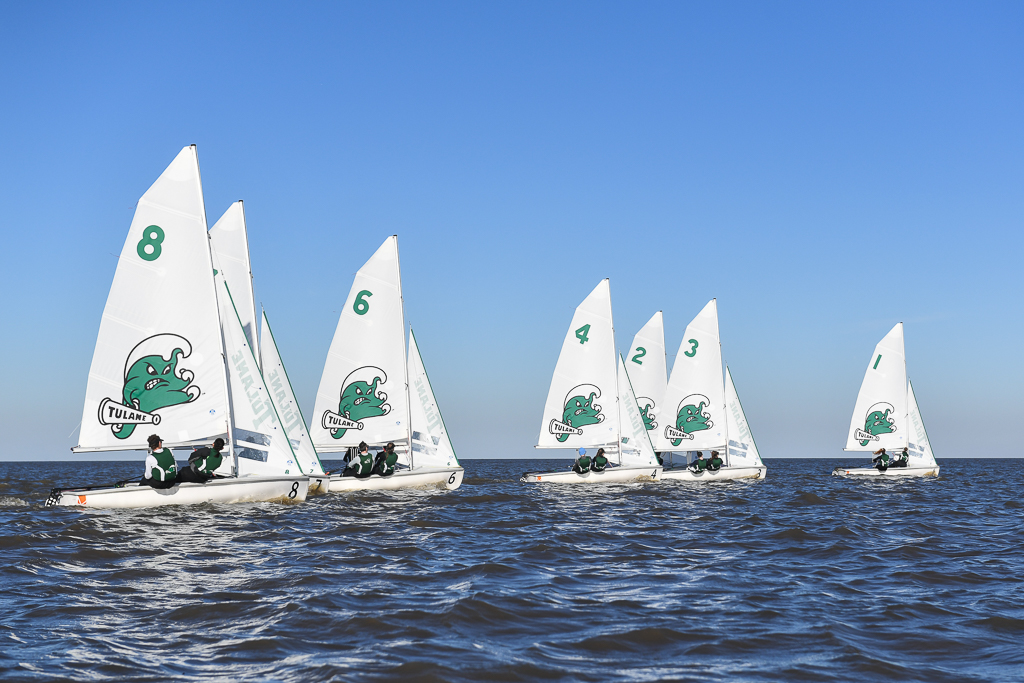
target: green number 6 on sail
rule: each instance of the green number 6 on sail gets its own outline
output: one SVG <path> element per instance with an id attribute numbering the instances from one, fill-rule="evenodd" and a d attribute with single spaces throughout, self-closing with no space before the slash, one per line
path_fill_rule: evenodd
<path id="1" fill-rule="evenodd" d="M 373 293 L 368 290 L 362 290 L 357 295 L 353 307 L 354 312 L 359 315 L 365 315 L 369 309 L 369 302 L 364 297 L 371 297 Z"/>

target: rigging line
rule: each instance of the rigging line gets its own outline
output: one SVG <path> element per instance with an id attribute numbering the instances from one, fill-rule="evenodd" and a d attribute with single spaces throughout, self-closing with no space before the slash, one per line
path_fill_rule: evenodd
<path id="1" fill-rule="evenodd" d="M 79 422 L 69 434 L 67 438 L 71 438 L 76 431 L 81 427 L 82 421 L 80 420 Z"/>

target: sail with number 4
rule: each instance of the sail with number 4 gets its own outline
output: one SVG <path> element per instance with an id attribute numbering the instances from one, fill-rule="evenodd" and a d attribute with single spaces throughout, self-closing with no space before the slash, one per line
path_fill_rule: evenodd
<path id="1" fill-rule="evenodd" d="M 601 281 L 577 308 L 563 342 L 545 404 L 537 448 L 585 448 L 596 447 L 617 448 L 619 437 L 619 419 L 617 403 L 616 358 L 609 279 Z"/>
<path id="2" fill-rule="evenodd" d="M 667 374 L 663 319 L 662 311 L 658 311 L 640 330 L 634 338 L 626 359 L 626 363 L 633 388 L 636 392 L 636 399 L 641 410 L 646 428 L 654 436 L 662 421 L 658 419 L 663 413 L 663 403 L 667 385 Z"/>
<path id="3" fill-rule="evenodd" d="M 139 200 L 117 267 L 104 310 L 89 374 L 78 452 L 147 449 L 147 436 L 158 431 L 168 448 L 206 443 L 218 436 L 227 436 L 229 415 L 228 393 L 216 293 L 196 147 L 185 147 Z"/>
<path id="4" fill-rule="evenodd" d="M 725 385 L 726 391 L 727 441 L 727 462 L 730 467 L 760 467 L 764 465 L 761 459 L 742 408 L 729 368 L 726 367 Z"/>
<path id="5" fill-rule="evenodd" d="M 903 324 L 898 322 L 877 345 L 870 359 L 857 399 L 851 421 L 845 451 L 873 451 L 884 448 L 895 453 L 908 445 L 908 384 L 905 359 Z"/>

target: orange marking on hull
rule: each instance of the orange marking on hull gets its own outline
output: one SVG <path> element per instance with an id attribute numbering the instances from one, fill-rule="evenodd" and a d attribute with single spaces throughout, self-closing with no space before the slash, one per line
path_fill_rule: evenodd
<path id="1" fill-rule="evenodd" d="M 78 504 L 81 505 L 85 505 L 86 503 L 86 496 L 84 495 L 78 495 Z"/>

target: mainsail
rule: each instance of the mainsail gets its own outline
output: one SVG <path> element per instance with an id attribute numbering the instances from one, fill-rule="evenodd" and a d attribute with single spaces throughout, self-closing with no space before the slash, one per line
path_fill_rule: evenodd
<path id="1" fill-rule="evenodd" d="M 876 346 L 868 365 L 851 420 L 845 450 L 858 451 L 873 451 L 882 448 L 895 452 L 908 445 L 907 410 L 908 381 L 906 374 L 903 329 L 903 324 L 898 322 Z"/>
<path id="2" fill-rule="evenodd" d="M 323 475 L 324 471 L 307 429 L 305 422 L 281 357 L 266 314 L 264 310 L 262 317 L 261 330 L 260 362 L 264 379 L 275 407 L 291 443 L 294 452 L 303 471 L 308 474 Z"/>
<path id="3" fill-rule="evenodd" d="M 616 359 L 609 280 L 605 278 L 577 308 L 563 342 L 546 400 L 538 442 L 538 448 L 573 448 L 617 445 L 619 437 L 616 378 Z"/>
<path id="4" fill-rule="evenodd" d="M 908 398 L 908 425 L 909 429 L 908 444 L 908 453 L 911 459 L 910 465 L 924 467 L 937 465 L 916 399 L 912 385 L 908 380 L 907 388 Z"/>
<path id="5" fill-rule="evenodd" d="M 655 467 L 659 466 L 645 423 L 642 408 L 639 404 L 621 354 L 618 360 L 618 390 L 619 420 L 621 431 L 619 450 L 620 464 L 627 466 L 650 466 Z"/>
<path id="6" fill-rule="evenodd" d="M 226 434 L 229 415 L 224 360 L 213 272 L 196 148 L 185 147 L 140 199 L 118 263 L 103 314 L 88 380 L 79 445 L 74 451 L 135 450 L 146 448 L 149 434 L 158 433 L 169 448 L 205 442 Z"/>
<path id="7" fill-rule="evenodd" d="M 759 467 L 763 465 L 743 411 L 729 368 L 726 366 L 725 385 L 726 393 L 727 435 L 728 439 L 726 464 L 730 467 Z"/>
<path id="8" fill-rule="evenodd" d="M 634 338 L 625 360 L 646 427 L 653 435 L 662 425 L 663 420 L 657 419 L 662 413 L 662 405 L 667 385 L 666 355 L 664 338 L 663 315 L 659 310 L 640 330 Z"/>
<path id="9" fill-rule="evenodd" d="M 686 328 L 672 371 L 666 391 L 654 445 L 657 451 L 695 451 L 723 448 L 726 444 L 726 404 L 716 299 L 712 299 Z"/>
<path id="10" fill-rule="evenodd" d="M 243 203 L 239 200 L 231 205 L 225 213 L 209 231 L 211 243 L 218 269 L 221 269 L 233 294 L 237 312 L 246 337 L 258 360 L 260 357 L 256 326 L 256 314 L 247 233 L 244 214 Z"/>
<path id="11" fill-rule="evenodd" d="M 408 385 L 404 330 L 404 319 L 397 236 L 390 236 L 358 272 L 344 305 L 328 355 L 316 398 L 310 433 L 318 452 L 339 452 L 364 441 L 377 446 L 391 441 L 407 443 L 410 432 L 408 414 Z"/>
<path id="12" fill-rule="evenodd" d="M 408 369 L 411 411 L 412 439 L 412 459 L 408 464 L 416 468 L 425 467 L 458 467 L 459 463 L 432 390 L 415 337 L 410 328 L 408 359 Z"/>

